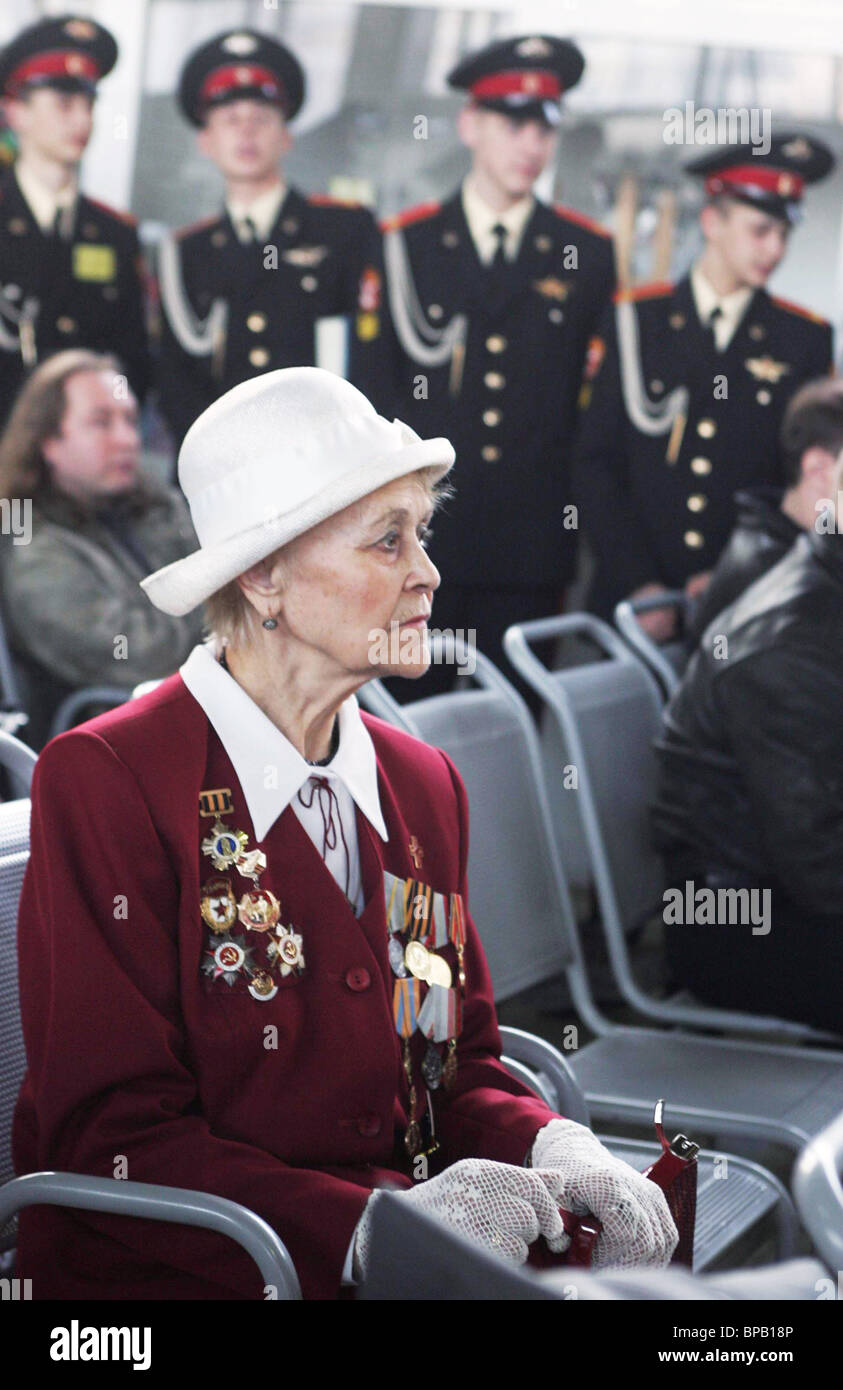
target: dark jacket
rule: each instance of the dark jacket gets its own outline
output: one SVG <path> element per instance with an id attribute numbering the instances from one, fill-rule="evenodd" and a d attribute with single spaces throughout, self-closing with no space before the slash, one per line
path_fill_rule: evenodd
<path id="1" fill-rule="evenodd" d="M 757 484 L 780 484 L 779 433 L 783 412 L 792 394 L 806 381 L 828 373 L 832 362 L 832 330 L 826 320 L 757 289 L 726 350 L 719 352 L 699 321 L 689 276 L 676 283 L 641 287 L 617 296 L 634 310 L 645 412 L 655 410 L 679 386 L 689 390 L 687 411 L 667 433 L 646 433 L 629 416 L 621 382 L 615 306 L 609 310 L 591 356 L 581 404 L 585 407 L 576 450 L 574 477 L 580 521 L 598 562 L 588 601 L 592 610 L 610 617 L 616 603 L 650 581 L 681 589 L 690 576 L 713 568 L 735 524 L 735 491 Z"/>
<path id="2" fill-rule="evenodd" d="M 159 382 L 161 408 L 177 445 L 195 418 L 225 392 L 245 380 L 268 371 L 289 367 L 317 365 L 316 325 L 320 319 L 343 316 L 353 319 L 357 330 L 350 334 L 349 375 L 366 395 L 371 392 L 367 363 L 370 352 L 379 348 L 380 237 L 372 214 L 365 208 L 288 189 L 266 243 L 242 244 L 227 212 L 177 231 L 178 273 L 175 293 L 161 274 L 161 348 Z M 216 302 L 226 304 L 226 321 L 218 339 L 200 354 L 188 351 L 178 311 L 181 300 L 201 325 Z"/>
<path id="3" fill-rule="evenodd" d="M 79 347 L 113 354 L 121 361 L 136 396 L 142 397 L 148 384 L 149 369 L 141 259 L 135 219 L 84 195 L 77 197 L 71 234 L 66 240 L 42 232 L 12 171 L 0 179 L 0 317 L 9 339 L 8 347 L 0 347 L 0 418 L 6 418 L 28 370 L 14 315 L 28 299 L 37 301 L 32 347 L 39 363 L 58 351 Z"/>
<path id="4" fill-rule="evenodd" d="M 705 1002 L 791 1018 L 840 1032 L 843 972 L 843 741 L 839 727 L 843 702 L 843 536 L 810 532 L 800 536 L 784 558 L 744 593 L 706 633 L 679 689 L 665 710 L 654 820 L 656 841 L 665 858 L 669 884 L 693 903 L 698 890 L 751 890 L 743 899 L 765 921 L 758 931 L 719 900 L 714 920 L 685 908 L 678 918 L 665 912 L 666 949 L 674 984 L 689 987 Z"/>
<path id="5" fill-rule="evenodd" d="M 708 632 L 664 714 L 663 735 L 657 746 L 660 770 L 655 822 L 658 846 L 665 851 L 688 850 L 703 864 L 714 864 L 768 880 L 778 878 L 798 904 L 811 913 L 839 915 L 843 912 L 843 739 L 840 732 L 840 711 L 843 707 L 843 535 L 807 533 L 800 537 L 787 555 L 721 616 L 718 635 Z"/>
<path id="6" fill-rule="evenodd" d="M 753 583 L 782 559 L 803 530 L 780 507 L 783 492 L 780 488 L 760 486 L 736 493 L 735 502 L 739 510 L 735 528 L 715 568 L 709 585 L 698 602 L 686 638 L 690 649 L 695 648 L 709 624 Z"/>
<path id="7" fill-rule="evenodd" d="M 430 555 L 448 583 L 513 589 L 538 586 L 561 588 L 573 577 L 578 530 L 566 520 L 566 509 L 572 502 L 569 467 L 577 399 L 587 345 L 611 296 L 615 281 L 613 246 L 608 232 L 573 211 L 537 203 L 525 227 L 516 260 L 497 273 L 489 272 L 478 257 L 458 192 L 442 205 L 432 203 L 406 213 L 386 224 L 384 233 L 403 232 L 413 292 L 430 333 L 440 332 L 460 314 L 466 318 L 465 344 L 440 365 L 428 366 L 408 353 L 389 314 L 384 321 L 384 346 L 389 380 L 380 409 L 405 421 L 424 437 L 445 436 L 457 452 L 452 478 L 457 494 L 437 513 Z M 392 308 L 397 288 L 393 276 L 387 303 Z"/>

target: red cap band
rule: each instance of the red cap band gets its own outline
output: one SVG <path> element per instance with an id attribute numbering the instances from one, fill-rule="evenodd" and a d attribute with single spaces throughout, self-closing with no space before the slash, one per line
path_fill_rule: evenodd
<path id="1" fill-rule="evenodd" d="M 480 78 L 470 89 L 473 96 L 480 98 L 493 98 L 514 95 L 526 96 L 532 99 L 560 99 L 562 92 L 561 82 L 554 72 L 539 70 L 519 70 L 499 73 Z"/>
<path id="2" fill-rule="evenodd" d="M 801 199 L 804 189 L 804 178 L 789 171 L 766 166 L 745 165 L 733 167 L 715 174 L 709 175 L 705 183 L 706 193 L 713 194 L 726 191 L 733 185 L 749 186 L 794 201 Z"/>
<path id="3" fill-rule="evenodd" d="M 260 88 L 268 97 L 273 98 L 283 105 L 285 100 L 285 92 L 275 73 L 266 67 L 245 63 L 238 63 L 215 69 L 206 79 L 201 88 L 199 98 L 201 103 L 209 103 L 223 95 L 240 87 Z"/>
<path id="4" fill-rule="evenodd" d="M 100 75 L 98 66 L 92 57 L 75 49 L 39 53 L 14 69 L 7 80 L 6 91 L 8 95 L 14 97 L 27 83 L 40 78 L 76 78 L 96 82 Z"/>

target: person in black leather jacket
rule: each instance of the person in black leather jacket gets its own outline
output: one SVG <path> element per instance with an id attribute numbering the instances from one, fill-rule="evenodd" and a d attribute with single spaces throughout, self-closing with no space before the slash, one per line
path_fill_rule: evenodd
<path id="1" fill-rule="evenodd" d="M 780 447 L 783 463 L 783 487 L 759 486 L 738 492 L 734 497 L 739 510 L 736 525 L 692 616 L 686 634 L 687 646 L 693 651 L 709 624 L 757 579 L 781 559 L 802 531 L 812 527 L 817 517 L 817 502 L 828 497 L 836 458 L 843 445 L 843 379 L 823 377 L 802 387 L 789 402 L 780 430 Z"/>
<path id="2" fill-rule="evenodd" d="M 666 951 L 675 981 L 708 1003 L 786 1017 L 843 1033 L 843 738 L 839 727 L 843 702 L 843 534 L 843 458 L 833 475 L 838 516 L 830 506 L 773 569 L 756 582 L 709 628 L 665 714 L 657 751 L 659 770 L 653 821 L 656 844 L 665 857 L 669 885 L 664 907 Z"/>

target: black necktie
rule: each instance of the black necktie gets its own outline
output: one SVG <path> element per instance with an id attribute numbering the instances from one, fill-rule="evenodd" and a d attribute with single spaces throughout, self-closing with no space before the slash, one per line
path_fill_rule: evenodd
<path id="1" fill-rule="evenodd" d="M 709 342 L 712 351 L 717 352 L 718 350 L 715 330 L 715 326 L 719 319 L 723 317 L 723 310 L 719 305 L 714 307 L 710 314 L 705 328 L 705 332 Z"/>
<path id="2" fill-rule="evenodd" d="M 257 239 L 257 229 L 255 224 L 251 217 L 247 216 L 242 219 L 241 223 L 244 243 L 254 243 Z"/>
<path id="3" fill-rule="evenodd" d="M 497 223 L 492 227 L 492 232 L 498 242 L 489 268 L 494 272 L 506 267 L 507 261 L 504 248 L 507 235 L 507 228 L 501 223 Z"/>

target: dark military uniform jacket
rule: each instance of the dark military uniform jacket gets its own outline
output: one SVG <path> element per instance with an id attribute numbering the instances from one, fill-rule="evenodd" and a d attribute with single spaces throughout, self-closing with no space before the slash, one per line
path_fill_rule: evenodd
<path id="1" fill-rule="evenodd" d="M 385 250 L 390 312 L 383 339 L 386 399 L 379 401 L 383 413 L 395 414 L 424 436 L 446 436 L 456 448 L 455 497 L 437 514 L 430 554 L 450 583 L 509 587 L 562 586 L 574 573 L 576 528 L 565 528 L 565 508 L 571 501 L 567 464 L 584 354 L 614 287 L 614 259 L 610 235 L 580 215 L 537 202 L 524 230 L 517 259 L 496 272 L 480 262 L 458 192 L 447 203 L 422 206 L 385 224 Z M 432 342 L 438 362 L 427 362 L 401 324 L 414 294 L 421 314 L 414 329 L 421 343 Z M 393 259 L 390 236 L 402 236 L 411 273 L 403 278 Z"/>
<path id="2" fill-rule="evenodd" d="M 134 219 L 80 193 L 76 201 L 71 236 L 47 235 L 41 229 L 11 170 L 0 182 L 0 417 L 5 418 L 29 369 L 58 350 L 84 348 L 116 354 L 125 369 L 132 389 L 141 398 L 148 383 L 147 341 L 139 244 Z"/>
<path id="3" fill-rule="evenodd" d="M 160 381 L 161 407 L 178 444 L 195 418 L 232 386 L 264 372 L 293 366 L 330 365 L 317 361 L 316 321 L 340 315 L 361 317 L 349 339 L 353 342 L 348 374 L 367 392 L 366 357 L 379 328 L 379 232 L 369 210 L 288 189 L 267 241 L 241 242 L 227 212 L 182 230 L 159 253 L 159 279 L 162 311 Z"/>
<path id="4" fill-rule="evenodd" d="M 726 350 L 716 351 L 712 333 L 699 322 L 689 276 L 676 283 L 649 286 L 619 294 L 590 350 L 581 402 L 585 409 L 573 471 L 581 521 L 598 563 L 589 606 L 608 616 L 617 602 L 650 581 L 681 588 L 690 576 L 713 568 L 735 522 L 734 494 L 739 488 L 780 482 L 779 430 L 786 403 L 801 383 L 828 373 L 832 363 L 832 330 L 826 320 L 757 289 Z M 624 348 L 623 331 L 633 339 Z M 672 394 L 685 387 L 683 399 Z M 625 350 L 625 370 L 618 357 Z"/>

